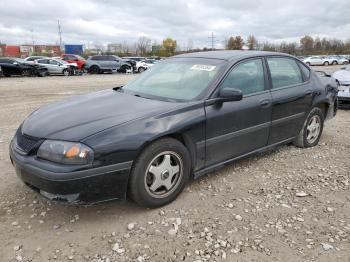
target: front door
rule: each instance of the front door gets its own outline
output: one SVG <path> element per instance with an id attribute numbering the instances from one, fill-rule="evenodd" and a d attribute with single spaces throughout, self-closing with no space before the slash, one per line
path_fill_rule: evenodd
<path id="1" fill-rule="evenodd" d="M 271 118 L 271 96 L 265 76 L 266 74 L 266 68 L 262 58 L 256 58 L 254 59 L 244 60 L 233 67 L 231 71 L 219 85 L 218 90 L 225 88 L 232 88 L 241 89 L 244 98 L 240 101 L 235 101 L 209 105 L 205 106 L 206 116 L 206 167 L 253 151 L 267 145 Z"/>

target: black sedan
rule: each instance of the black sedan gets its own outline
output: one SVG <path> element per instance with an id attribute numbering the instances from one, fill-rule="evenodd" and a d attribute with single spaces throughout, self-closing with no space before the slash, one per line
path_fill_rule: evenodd
<path id="1" fill-rule="evenodd" d="M 30 64 L 26 61 L 22 59 L 18 58 L 14 58 L 0 57 L 0 70 L 3 76 L 8 77 L 13 75 L 28 76 L 46 76 L 48 72 L 47 68 L 43 66 Z"/>
<path id="2" fill-rule="evenodd" d="M 126 195 L 144 207 L 158 207 L 173 201 L 183 189 L 189 179 L 196 178 L 241 158 L 290 142 L 299 147 L 311 147 L 318 144 L 325 119 L 335 116 L 337 87 L 335 82 L 325 82 L 300 60 L 282 53 L 237 51 L 215 51 L 180 55 L 161 62 L 125 86 L 79 96 L 41 108 L 34 112 L 22 123 L 10 144 L 10 156 L 19 177 L 29 186 L 50 199 L 71 202 L 96 202 L 114 199 L 124 199 Z"/>

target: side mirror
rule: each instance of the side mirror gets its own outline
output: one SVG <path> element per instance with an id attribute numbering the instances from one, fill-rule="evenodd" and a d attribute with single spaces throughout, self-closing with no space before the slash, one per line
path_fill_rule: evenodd
<path id="1" fill-rule="evenodd" d="M 243 94 L 241 90 L 234 88 L 224 88 L 220 90 L 218 98 L 218 101 L 223 102 L 235 101 L 239 101 L 242 100 L 243 96 Z"/>

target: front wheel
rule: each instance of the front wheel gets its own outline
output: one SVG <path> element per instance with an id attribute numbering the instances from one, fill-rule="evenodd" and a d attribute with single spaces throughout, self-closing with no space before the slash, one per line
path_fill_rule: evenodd
<path id="1" fill-rule="evenodd" d="M 184 145 L 177 140 L 170 138 L 166 138 L 157 141 L 149 145 L 141 154 L 134 164 L 130 176 L 128 193 L 131 198 L 132 199 L 141 206 L 151 208 L 159 207 L 167 204 L 173 201 L 180 194 L 188 180 L 190 175 L 190 156 L 188 151 Z"/>
<path id="2" fill-rule="evenodd" d="M 293 143 L 295 146 L 303 148 L 312 147 L 318 144 L 319 141 L 323 130 L 324 120 L 324 116 L 323 112 L 320 108 L 316 107 L 310 111 L 310 112 L 303 125 L 303 126 L 295 140 L 294 139 Z"/>
<path id="3" fill-rule="evenodd" d="M 323 63 L 324 66 L 328 66 L 329 64 L 329 62 L 327 61 Z"/>
<path id="4" fill-rule="evenodd" d="M 64 76 L 69 76 L 70 74 L 70 72 L 66 69 L 64 69 L 62 73 L 63 73 Z"/>

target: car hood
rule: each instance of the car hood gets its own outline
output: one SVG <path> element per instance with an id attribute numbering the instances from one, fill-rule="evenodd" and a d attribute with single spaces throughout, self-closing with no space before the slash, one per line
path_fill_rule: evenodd
<path id="1" fill-rule="evenodd" d="M 157 115 L 168 111 L 180 105 L 177 103 L 160 101 L 137 97 L 133 95 L 111 90 L 96 92 L 85 95 L 74 97 L 70 99 L 43 107 L 32 113 L 24 122 L 22 126 L 22 133 L 33 137 L 71 141 L 79 141 L 87 137 L 105 129 L 142 118 Z"/>
<path id="2" fill-rule="evenodd" d="M 341 70 L 337 71 L 333 73 L 333 77 L 337 79 L 338 81 L 343 82 L 350 82 L 350 71 L 344 70 Z"/>

